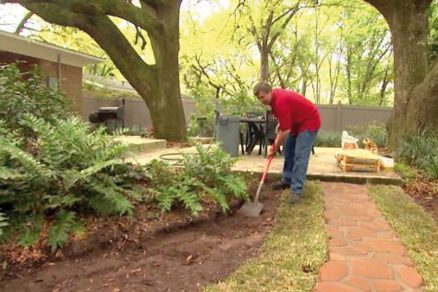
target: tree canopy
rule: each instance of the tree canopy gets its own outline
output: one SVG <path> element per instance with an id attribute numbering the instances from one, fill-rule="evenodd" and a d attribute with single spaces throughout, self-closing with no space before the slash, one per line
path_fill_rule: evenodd
<path id="1" fill-rule="evenodd" d="M 1 3 L 19 3 L 46 21 L 63 26 L 73 27 L 86 33 L 103 49 L 120 72 L 142 96 L 150 110 L 157 136 L 173 140 L 181 140 L 185 135 L 185 125 L 180 96 L 180 76 L 183 89 L 195 95 L 203 95 L 236 105 L 233 110 L 242 110 L 245 105 L 252 106 L 251 86 L 258 79 L 267 80 L 277 86 L 293 88 L 318 103 L 340 103 L 371 105 L 394 105 L 394 114 L 389 129 L 394 139 L 405 133 L 438 124 L 434 113 L 437 95 L 437 0 L 409 0 L 401 2 L 396 0 L 326 0 L 322 1 L 292 0 L 267 1 L 263 0 L 231 0 L 227 6 L 216 6 L 214 13 L 200 17 L 189 11 L 180 12 L 181 1 L 126 1 L 118 0 L 104 1 L 54 0 L 48 1 L 26 0 L 2 0 Z M 114 70 L 108 62 L 106 70 Z"/>

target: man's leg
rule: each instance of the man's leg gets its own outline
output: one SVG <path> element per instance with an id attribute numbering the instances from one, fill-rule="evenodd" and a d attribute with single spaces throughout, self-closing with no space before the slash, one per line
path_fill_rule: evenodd
<path id="1" fill-rule="evenodd" d="M 273 189 L 277 190 L 280 189 L 286 189 L 290 188 L 291 184 L 291 180 L 294 162 L 296 136 L 290 135 L 289 135 L 284 145 L 284 158 L 283 175 L 282 180 L 272 185 Z"/>
<path id="2" fill-rule="evenodd" d="M 292 203 L 297 200 L 302 193 L 307 171 L 309 161 L 310 153 L 314 144 L 317 132 L 318 131 L 313 132 L 306 130 L 298 134 L 296 141 L 294 160 L 292 173 L 291 180 L 291 201 Z"/>

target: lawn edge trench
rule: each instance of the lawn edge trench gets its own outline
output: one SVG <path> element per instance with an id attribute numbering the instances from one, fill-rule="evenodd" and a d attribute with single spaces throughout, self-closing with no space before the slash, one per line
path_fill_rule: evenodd
<path id="1" fill-rule="evenodd" d="M 438 291 L 438 227 L 431 215 L 426 212 L 412 200 L 412 198 L 403 191 L 400 187 L 379 185 L 373 185 L 369 187 L 370 197 L 374 200 L 386 219 L 392 227 L 408 250 L 408 254 L 415 264 L 417 270 L 424 280 L 424 291 Z"/>
<path id="2" fill-rule="evenodd" d="M 288 191 L 284 192 L 280 198 L 280 203 L 275 216 L 275 226 L 271 234 L 267 236 L 261 248 L 258 256 L 244 263 L 223 281 L 216 284 L 205 287 L 203 291 L 310 291 L 318 279 L 318 273 L 321 266 L 328 258 L 328 239 L 325 229 L 325 222 L 323 218 L 323 210 L 324 206 L 323 195 L 319 182 L 307 182 L 302 199 L 298 204 L 292 205 L 287 202 Z"/>

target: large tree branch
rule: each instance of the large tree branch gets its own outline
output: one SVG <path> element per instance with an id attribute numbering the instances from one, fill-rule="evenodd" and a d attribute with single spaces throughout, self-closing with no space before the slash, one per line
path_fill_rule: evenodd
<path id="1" fill-rule="evenodd" d="M 108 16 L 93 16 L 76 13 L 63 9 L 59 9 L 58 5 L 48 3 L 40 4 L 22 4 L 28 9 L 41 17 L 48 22 L 64 26 L 68 26 L 75 27 L 89 34 L 107 53 L 110 58 L 121 72 L 133 86 L 141 79 L 146 77 L 153 78 L 155 70 L 154 66 L 146 64 L 133 48 L 126 38 Z M 140 76 L 138 72 L 144 72 Z"/>
<path id="2" fill-rule="evenodd" d="M 398 0 L 363 0 L 368 3 L 377 9 L 385 18 L 388 22 L 392 19 L 392 11 L 397 3 L 393 3 L 395 2 L 398 2 Z"/>
<path id="3" fill-rule="evenodd" d="M 272 37 L 268 45 L 270 51 L 273 45 L 284 30 L 298 10 L 298 5 L 294 8 L 289 10 L 288 12 L 289 14 L 283 14 L 283 16 L 285 16 L 287 15 L 287 17 L 282 24 L 280 28 Z M 274 22 L 280 19 L 281 18 L 277 18 Z"/>
<path id="4" fill-rule="evenodd" d="M 17 26 L 17 27 L 15 31 L 16 34 L 20 34 L 24 27 L 27 22 L 34 14 L 33 12 L 28 12 L 23 18 Z"/>
<path id="5" fill-rule="evenodd" d="M 1 0 L 5 3 L 18 3 L 26 7 L 27 6 L 32 5 L 32 7 L 36 7 L 37 5 L 44 6 L 48 5 L 55 6 L 60 10 L 66 10 L 74 13 L 91 16 L 101 16 L 108 15 L 121 18 L 131 23 L 144 29 L 150 34 L 157 34 L 156 31 L 160 28 L 161 24 L 157 14 L 154 9 L 148 9 L 144 7 L 138 7 L 126 1 L 122 0 L 91 1 L 83 0 Z"/>

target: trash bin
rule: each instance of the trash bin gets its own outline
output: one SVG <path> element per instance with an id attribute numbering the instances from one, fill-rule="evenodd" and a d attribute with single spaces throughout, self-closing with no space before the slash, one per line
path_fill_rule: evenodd
<path id="1" fill-rule="evenodd" d="M 232 116 L 220 115 L 217 117 L 216 124 L 217 142 L 221 144 L 221 149 L 228 153 L 233 157 L 238 156 L 239 150 L 239 144 L 240 138 L 239 140 L 240 128 L 240 116 Z"/>

